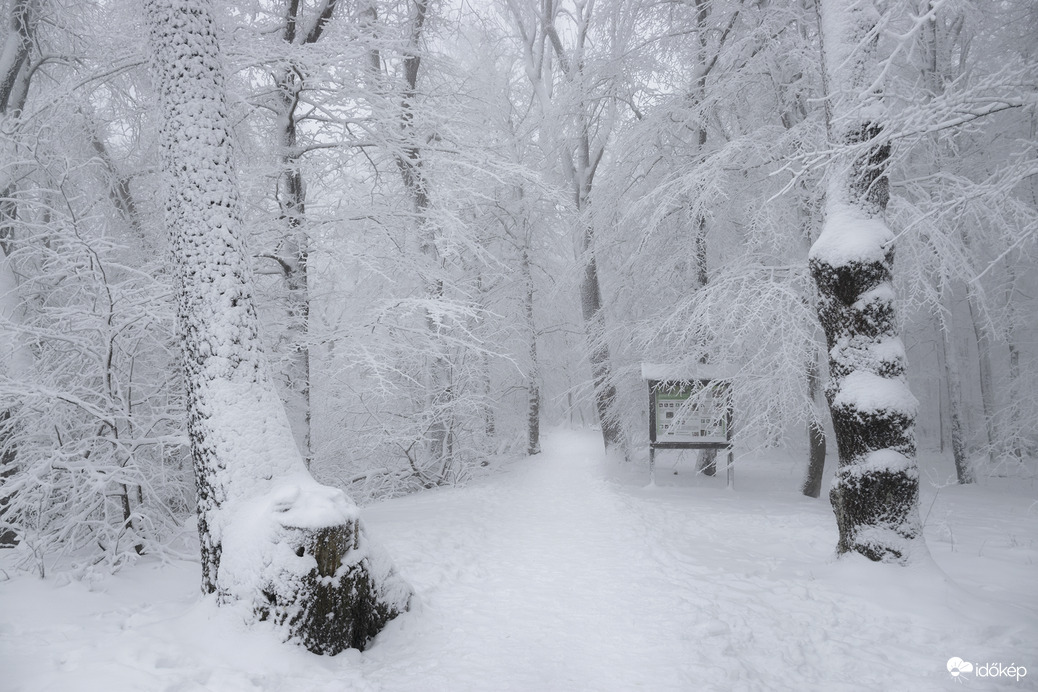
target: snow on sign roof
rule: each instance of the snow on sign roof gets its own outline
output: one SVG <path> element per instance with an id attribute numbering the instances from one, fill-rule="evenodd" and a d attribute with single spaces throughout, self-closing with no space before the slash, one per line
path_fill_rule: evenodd
<path id="1" fill-rule="evenodd" d="M 733 369 L 724 365 L 702 364 L 673 364 L 641 363 L 641 377 L 645 380 L 657 380 L 662 381 L 731 379 L 733 375 Z"/>

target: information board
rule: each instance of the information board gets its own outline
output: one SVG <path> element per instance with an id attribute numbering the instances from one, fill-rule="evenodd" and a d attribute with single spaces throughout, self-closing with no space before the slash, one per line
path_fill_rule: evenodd
<path id="1" fill-rule="evenodd" d="M 662 382 L 650 381 L 651 412 L 650 441 L 660 446 L 723 448 L 730 443 L 730 411 L 731 407 L 730 388 L 726 381 L 698 381 Z"/>

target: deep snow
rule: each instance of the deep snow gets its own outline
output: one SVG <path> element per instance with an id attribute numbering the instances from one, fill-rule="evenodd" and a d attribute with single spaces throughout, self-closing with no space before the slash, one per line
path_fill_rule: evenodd
<path id="1" fill-rule="evenodd" d="M 878 565 L 859 559 L 833 560 L 836 530 L 829 504 L 796 493 L 802 463 L 775 455 L 738 461 L 736 491 L 725 491 L 723 478 L 695 477 L 692 462 L 673 453 L 660 455 L 656 487 L 648 487 L 645 466 L 616 467 L 603 461 L 598 435 L 591 432 L 557 431 L 546 440 L 542 456 L 508 463 L 498 472 L 462 488 L 435 490 L 362 510 L 372 540 L 383 545 L 418 594 L 416 609 L 393 622 L 368 650 L 325 659 L 277 642 L 266 628 L 244 629 L 237 613 L 200 598 L 197 560 L 162 564 L 146 559 L 114 576 L 94 580 L 40 579 L 11 571 L 11 550 L 0 556 L 0 690 L 69 692 L 139 690 L 187 692 L 394 690 L 865 690 L 1038 689 L 1038 495 L 1035 479 L 987 479 L 975 487 L 941 486 L 952 473 L 947 461 L 924 464 L 922 511 L 932 560 L 907 568 Z M 978 664 L 1026 666 L 1022 679 L 977 677 Z M 954 678 L 946 668 L 953 656 L 975 664 L 975 670 Z"/>

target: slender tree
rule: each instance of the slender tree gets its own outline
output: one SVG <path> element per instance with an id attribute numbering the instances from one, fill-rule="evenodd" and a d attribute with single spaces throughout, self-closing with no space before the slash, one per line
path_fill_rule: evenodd
<path id="1" fill-rule="evenodd" d="M 26 100 L 30 76 L 29 59 L 33 46 L 33 38 L 40 11 L 39 3 L 34 0 L 18 0 L 12 4 L 0 47 L 0 137 L 8 138 L 13 135 L 9 127 L 13 119 L 21 110 Z M 17 215 L 16 186 L 14 172 L 9 167 L 3 173 L 4 178 L 0 185 L 0 320 L 14 320 L 17 312 L 17 288 L 12 255 L 16 247 L 15 222 Z M 1 409 L 0 414 L 0 482 L 16 473 L 17 447 L 13 441 L 15 424 L 10 409 Z M 6 333 L 0 342 L 0 375 L 16 367 L 13 355 L 21 349 Z M 13 530 L 0 528 L 0 547 L 8 547 L 17 544 L 17 535 Z M 6 512 L 9 498 L 0 492 L 0 520 Z"/>
<path id="2" fill-rule="evenodd" d="M 299 134 L 300 108 L 306 83 L 304 67 L 296 63 L 293 55 L 275 76 L 277 95 L 275 108 L 277 136 L 281 173 L 278 177 L 276 195 L 279 207 L 282 236 L 274 256 L 286 283 L 288 302 L 288 328 L 292 333 L 287 378 L 288 401 L 291 421 L 308 468 L 312 460 L 312 441 L 311 362 L 309 338 L 310 288 L 308 263 L 310 251 L 306 227 L 306 187 L 300 164 Z M 299 0 L 287 0 L 281 38 L 289 49 L 313 44 L 320 40 L 336 9 L 337 0 L 322 0 L 311 23 L 306 21 Z"/>

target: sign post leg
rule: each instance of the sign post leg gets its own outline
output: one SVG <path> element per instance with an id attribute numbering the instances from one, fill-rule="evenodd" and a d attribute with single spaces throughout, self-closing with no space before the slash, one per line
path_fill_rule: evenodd
<path id="1" fill-rule="evenodd" d="M 656 451 L 654 447 L 650 446 L 649 455 L 650 484 L 651 485 L 655 485 L 655 455 Z"/>
<path id="2" fill-rule="evenodd" d="M 734 489 L 734 456 L 732 447 L 730 445 L 727 450 L 726 473 L 726 485 L 729 490 Z"/>

